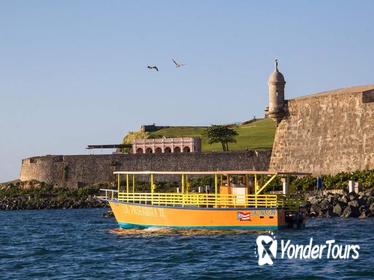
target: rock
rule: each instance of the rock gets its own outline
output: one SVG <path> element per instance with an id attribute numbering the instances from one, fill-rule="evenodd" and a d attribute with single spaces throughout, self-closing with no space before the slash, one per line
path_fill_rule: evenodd
<path id="1" fill-rule="evenodd" d="M 365 196 L 371 197 L 374 196 L 374 187 L 371 188 L 365 191 Z"/>
<path id="2" fill-rule="evenodd" d="M 352 206 L 347 206 L 344 210 L 341 217 L 345 218 L 354 217 L 358 217 L 360 213 L 358 212 L 358 208 L 350 207 Z"/>
<path id="3" fill-rule="evenodd" d="M 338 202 L 338 197 L 340 196 L 335 195 L 331 195 L 333 196 L 328 197 L 328 200 L 332 207 L 333 206 Z"/>
<path id="4" fill-rule="evenodd" d="M 370 204 L 369 209 L 370 213 L 374 216 L 374 202 Z"/>
<path id="5" fill-rule="evenodd" d="M 342 215 L 342 211 L 343 211 L 342 207 L 340 203 L 337 203 L 333 208 L 333 213 L 338 216 L 341 216 Z"/>
<path id="6" fill-rule="evenodd" d="M 346 195 L 342 195 L 338 200 L 338 201 L 344 203 L 342 204 L 347 204 L 348 202 L 348 197 Z"/>
<path id="7" fill-rule="evenodd" d="M 359 217 L 357 218 L 362 219 L 368 218 L 367 217 L 366 212 L 364 211 L 362 212 L 361 213 Z"/>
<path id="8" fill-rule="evenodd" d="M 310 211 L 310 216 L 313 217 L 320 216 L 321 214 L 321 209 L 318 204 L 315 204 L 311 206 Z"/>
<path id="9" fill-rule="evenodd" d="M 337 216 L 330 207 L 328 210 L 324 211 L 324 217 L 328 218 L 335 217 Z"/>
<path id="10" fill-rule="evenodd" d="M 359 207 L 359 211 L 360 215 L 359 218 L 361 219 L 366 218 L 369 211 L 368 210 L 366 205 L 363 205 Z"/>
<path id="11" fill-rule="evenodd" d="M 355 207 L 353 208 L 358 208 L 360 206 L 358 201 L 357 200 L 353 200 L 348 202 L 348 206 Z"/>
<path id="12" fill-rule="evenodd" d="M 368 206 L 367 201 L 365 196 L 365 198 L 363 197 L 364 198 L 359 198 L 357 199 L 359 206 Z"/>
<path id="13" fill-rule="evenodd" d="M 311 205 L 312 204 L 308 201 L 305 201 L 304 206 L 306 209 L 310 209 Z"/>
<path id="14" fill-rule="evenodd" d="M 319 202 L 318 198 L 316 196 L 312 196 L 308 198 L 308 200 L 311 204 L 312 205 L 320 203 Z"/>
<path id="15" fill-rule="evenodd" d="M 367 196 L 365 198 L 367 206 L 368 205 L 372 205 L 370 204 L 374 203 L 374 196 Z"/>
<path id="16" fill-rule="evenodd" d="M 331 204 L 330 203 L 326 197 L 325 199 L 324 199 L 319 203 L 319 207 L 320 207 L 322 211 L 325 211 L 329 209 Z"/>
<path id="17" fill-rule="evenodd" d="M 351 216 L 352 212 L 350 206 L 347 206 L 344 210 L 341 216 L 341 217 L 346 218 L 352 217 Z"/>
<path id="18" fill-rule="evenodd" d="M 352 201 L 357 199 L 358 195 L 356 193 L 352 192 L 350 193 L 349 193 L 348 197 L 350 202 L 351 201 Z"/>

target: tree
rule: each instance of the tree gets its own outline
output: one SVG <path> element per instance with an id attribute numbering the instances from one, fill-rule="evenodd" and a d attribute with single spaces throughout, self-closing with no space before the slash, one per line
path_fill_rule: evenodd
<path id="1" fill-rule="evenodd" d="M 228 143 L 236 143 L 236 139 L 235 138 L 238 134 L 235 130 L 223 125 L 212 125 L 211 127 L 207 128 L 206 132 L 208 139 L 208 143 L 210 144 L 217 143 L 221 143 L 223 150 L 224 151 L 228 151 L 229 149 Z"/>

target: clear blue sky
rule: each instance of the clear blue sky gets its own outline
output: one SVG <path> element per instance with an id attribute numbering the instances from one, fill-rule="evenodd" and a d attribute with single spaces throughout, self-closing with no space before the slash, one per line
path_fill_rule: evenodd
<path id="1" fill-rule="evenodd" d="M 373 21 L 374 1 L 130 1 L 22 1 L 10 0 L 0 2 L 0 181 L 17 178 L 22 158 L 39 155 L 87 153 L 84 148 L 87 144 L 118 143 L 127 131 L 137 129 L 141 124 L 154 123 L 168 125 L 193 125 L 238 122 L 262 115 L 267 102 L 267 78 L 273 68 L 273 58 L 279 57 L 280 67 L 287 81 L 286 90 L 287 98 L 353 85 L 374 83 L 374 34 Z M 172 57 L 188 66 L 177 70 L 171 62 Z M 159 73 L 145 69 L 148 64 L 156 64 L 160 69 Z"/>

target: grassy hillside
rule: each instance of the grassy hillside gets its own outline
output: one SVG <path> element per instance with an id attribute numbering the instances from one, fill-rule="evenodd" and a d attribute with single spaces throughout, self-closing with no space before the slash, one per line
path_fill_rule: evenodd
<path id="1" fill-rule="evenodd" d="M 236 139 L 238 143 L 233 143 L 229 145 L 230 150 L 260 149 L 272 148 L 276 125 L 274 121 L 270 119 L 264 119 L 255 121 L 248 124 L 235 126 L 233 127 L 239 134 Z M 202 138 L 202 151 L 221 151 L 222 149 L 220 144 L 209 145 L 205 136 L 203 127 L 173 127 L 159 130 L 158 131 L 149 133 L 149 137 L 171 137 L 194 136 L 198 136 Z"/>

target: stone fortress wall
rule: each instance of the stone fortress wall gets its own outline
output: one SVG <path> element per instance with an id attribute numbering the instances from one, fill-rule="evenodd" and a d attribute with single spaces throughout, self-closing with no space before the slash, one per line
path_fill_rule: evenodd
<path id="1" fill-rule="evenodd" d="M 298 98 L 286 101 L 284 116 L 278 125 L 273 146 L 270 168 L 274 170 L 307 172 L 311 172 L 316 175 L 323 174 L 333 174 L 358 170 L 374 169 L 374 85 L 346 88 Z"/>
<path id="2" fill-rule="evenodd" d="M 25 181 L 36 180 L 48 183 L 53 185 L 73 187 L 103 183 L 113 183 L 115 179 L 113 173 L 117 170 L 142 171 L 148 170 L 169 171 L 184 171 L 182 170 L 195 171 L 230 170 L 268 170 L 271 154 L 270 150 L 259 151 L 202 153 L 177 153 L 155 154 L 118 154 L 96 155 L 55 155 L 27 158 L 22 161 L 20 180 Z"/>

